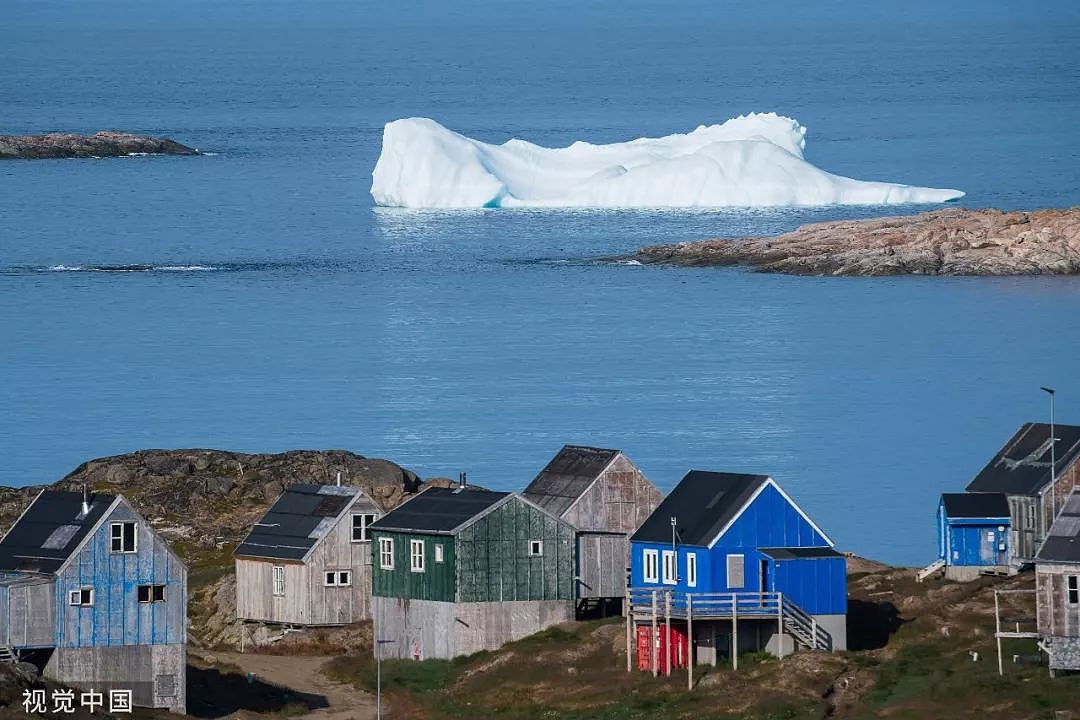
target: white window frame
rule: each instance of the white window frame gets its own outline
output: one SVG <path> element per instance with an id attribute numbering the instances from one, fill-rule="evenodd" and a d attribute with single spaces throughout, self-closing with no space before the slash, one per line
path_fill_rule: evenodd
<path id="1" fill-rule="evenodd" d="M 444 551 L 443 544 L 439 543 L 434 544 L 434 562 L 440 564 L 444 562 Z"/>
<path id="2" fill-rule="evenodd" d="M 534 539 L 529 541 L 528 550 L 528 555 L 531 557 L 539 557 L 543 556 L 543 540 Z"/>
<path id="3" fill-rule="evenodd" d="M 369 527 L 377 518 L 374 513 L 353 513 L 351 521 L 351 542 L 355 543 L 368 542 L 371 540 Z M 360 526 L 356 527 L 356 518 L 360 518 Z M 355 531 L 360 530 L 360 536 L 358 539 Z"/>
<path id="4" fill-rule="evenodd" d="M 678 582 L 678 573 L 677 552 L 674 550 L 662 550 L 662 556 L 661 571 L 663 584 L 676 585 Z"/>
<path id="5" fill-rule="evenodd" d="M 659 572 L 658 551 L 655 549 L 643 549 L 643 581 L 647 583 L 655 583 L 659 582 Z"/>
<path id="6" fill-rule="evenodd" d="M 329 587 L 347 587 L 351 586 L 351 572 L 347 570 L 326 570 L 324 573 L 324 586 Z"/>
<path id="7" fill-rule="evenodd" d="M 1066 603 L 1070 605 L 1076 605 L 1080 604 L 1080 575 L 1069 575 L 1065 577 L 1066 581 Z"/>
<path id="8" fill-rule="evenodd" d="M 69 591 L 69 605 L 77 607 L 92 607 L 94 604 L 95 596 L 94 587 L 83 586 L 79 588 Z M 87 602 L 82 602 L 82 593 L 87 591 L 89 592 L 89 598 Z"/>
<path id="9" fill-rule="evenodd" d="M 272 595 L 278 597 L 283 597 L 285 594 L 285 568 L 281 565 L 274 565 L 272 568 Z"/>
<path id="10" fill-rule="evenodd" d="M 687 587 L 697 587 L 697 554 L 693 552 L 688 552 L 686 555 L 686 571 Z"/>
<path id="11" fill-rule="evenodd" d="M 425 541 L 421 539 L 410 539 L 410 571 L 414 573 L 425 573 Z"/>
<path id="12" fill-rule="evenodd" d="M 379 538 L 379 565 L 382 570 L 394 570 L 394 542 L 393 538 L 385 537 Z"/>
<path id="13" fill-rule="evenodd" d="M 137 553 L 138 547 L 138 532 L 137 523 L 133 521 L 120 521 L 110 523 L 110 553 L 115 554 L 128 554 Z M 124 548 L 124 526 L 129 525 L 133 526 L 132 539 L 132 546 L 130 550 Z M 117 543 L 119 543 L 119 549 L 117 549 Z"/>
<path id="14" fill-rule="evenodd" d="M 740 589 L 746 587 L 746 579 L 745 554 L 728 554 L 726 557 L 726 584 L 729 589 Z M 737 560 L 740 568 L 740 583 L 736 585 L 732 583 L 732 575 L 733 561 Z"/>

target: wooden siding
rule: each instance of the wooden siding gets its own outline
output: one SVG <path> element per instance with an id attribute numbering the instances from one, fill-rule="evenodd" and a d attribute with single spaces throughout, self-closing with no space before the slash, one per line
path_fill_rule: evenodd
<path id="1" fill-rule="evenodd" d="M 456 541 L 452 536 L 431 534 L 375 531 L 372 542 L 373 566 L 372 594 L 376 596 L 452 602 L 455 598 L 456 578 L 455 566 L 456 558 Z M 380 538 L 391 538 L 394 543 L 394 568 L 389 570 L 379 567 L 379 542 Z M 413 572 L 410 567 L 410 542 L 414 539 L 424 541 L 424 572 Z M 435 563 L 435 545 L 443 545 L 443 563 Z"/>
<path id="2" fill-rule="evenodd" d="M 283 624 L 320 626 L 347 624 L 371 618 L 370 603 L 372 581 L 372 553 L 370 541 L 352 542 L 352 514 L 383 514 L 367 496 L 361 493 L 310 553 L 304 562 L 238 557 L 236 561 L 237 591 L 237 618 Z M 325 586 L 325 571 L 350 571 L 351 585 L 345 587 Z M 285 592 L 281 597 L 273 595 L 273 569 L 276 565 L 284 568 Z"/>
<path id="3" fill-rule="evenodd" d="M 620 598 L 625 596 L 629 555 L 629 543 L 628 536 L 621 534 L 589 533 L 578 533 L 577 552 L 578 598 L 604 598 L 611 597 Z"/>
<path id="4" fill-rule="evenodd" d="M 658 506 L 662 499 L 661 493 L 631 461 L 619 453 L 597 479 L 561 517 L 583 531 L 612 532 L 633 534 Z"/>
<path id="5" fill-rule="evenodd" d="M 1066 578 L 1070 575 L 1080 576 L 1080 565 L 1038 563 L 1036 570 L 1037 626 L 1040 634 L 1053 637 L 1080 637 L 1080 604 L 1068 604 L 1067 599 Z"/>
<path id="6" fill-rule="evenodd" d="M 121 499 L 78 551 L 58 572 L 54 595 L 57 612 L 55 645 L 60 648 L 146 644 L 181 644 L 186 642 L 187 568 L 127 502 Z M 112 522 L 137 522 L 137 553 L 110 553 L 110 526 Z M 137 602 L 137 586 L 144 584 L 166 584 L 165 602 L 141 603 Z M 89 607 L 71 606 L 68 602 L 69 591 L 94 587 L 94 605 Z"/>
<path id="7" fill-rule="evenodd" d="M 575 533 L 572 527 L 516 497 L 509 500 L 461 531 L 456 538 L 457 562 L 457 600 L 461 602 L 544 600 L 572 600 L 575 596 Z M 540 556 L 529 556 L 529 545 L 531 540 L 542 540 L 544 553 Z"/>
<path id="8" fill-rule="evenodd" d="M 19 648 L 44 648 L 53 646 L 56 634 L 55 580 L 50 578 L 0 586 L 0 646 Z"/>

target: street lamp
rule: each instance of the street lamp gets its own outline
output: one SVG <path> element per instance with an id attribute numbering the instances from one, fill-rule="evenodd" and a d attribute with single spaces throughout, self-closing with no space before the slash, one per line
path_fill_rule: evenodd
<path id="1" fill-rule="evenodd" d="M 397 642 L 394 640 L 376 640 L 375 645 L 377 664 L 377 709 L 376 720 L 381 720 L 381 645 L 390 644 Z"/>
<path id="2" fill-rule="evenodd" d="M 1049 435 L 1050 439 L 1051 469 L 1051 503 L 1052 517 L 1056 517 L 1056 466 L 1055 447 L 1056 443 L 1054 410 L 1055 394 L 1055 390 L 1048 387 L 1041 387 L 1040 389 L 1048 394 L 1050 399 L 1050 431 Z"/>

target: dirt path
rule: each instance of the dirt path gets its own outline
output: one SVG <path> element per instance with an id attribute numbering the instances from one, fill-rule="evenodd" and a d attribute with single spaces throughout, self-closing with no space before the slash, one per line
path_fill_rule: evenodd
<path id="1" fill-rule="evenodd" d="M 307 714 L 299 717 L 321 720 L 368 720 L 376 717 L 375 697 L 351 686 L 333 681 L 321 673 L 321 667 L 331 658 L 318 656 L 278 656 L 241 653 L 215 653 L 221 661 L 236 665 L 245 673 L 253 673 L 260 679 L 271 684 L 287 688 L 297 693 L 324 697 L 328 706 L 314 709 Z M 231 713 L 221 718 L 231 718 L 236 716 Z"/>

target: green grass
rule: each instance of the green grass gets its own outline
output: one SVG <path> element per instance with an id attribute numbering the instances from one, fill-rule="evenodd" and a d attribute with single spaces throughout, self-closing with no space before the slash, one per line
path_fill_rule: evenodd
<path id="1" fill-rule="evenodd" d="M 384 692 L 398 689 L 421 694 L 430 693 L 450 687 L 470 664 L 476 660 L 478 656 L 468 656 L 449 660 L 434 659 L 421 661 L 397 659 L 386 659 L 382 661 L 382 687 Z M 377 681 L 377 667 L 374 657 L 349 655 L 336 657 L 329 662 L 326 669 L 327 674 L 338 681 L 351 683 L 369 692 L 375 692 Z"/>

